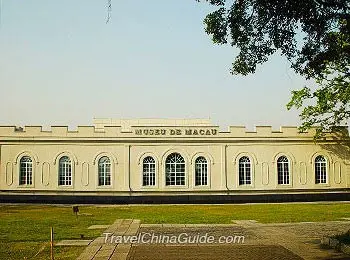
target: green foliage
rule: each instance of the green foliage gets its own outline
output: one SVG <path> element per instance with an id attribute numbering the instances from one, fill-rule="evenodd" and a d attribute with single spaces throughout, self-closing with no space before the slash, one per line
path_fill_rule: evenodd
<path id="1" fill-rule="evenodd" d="M 341 243 L 347 244 L 350 245 L 350 228 L 346 233 L 334 236 L 334 238 L 338 239 Z"/>
<path id="2" fill-rule="evenodd" d="M 292 97 L 290 101 L 287 105 L 288 110 L 293 107 L 299 108 L 304 107 L 300 115 L 302 122 L 302 124 L 299 130 L 304 131 L 313 126 L 318 126 L 316 134 L 316 138 L 321 137 L 324 131 L 334 131 L 343 121 L 345 119 L 350 117 L 350 87 L 349 66 L 337 66 L 328 65 L 328 69 L 324 71 L 324 77 L 316 79 L 319 86 L 319 88 L 312 92 L 307 86 L 300 90 L 292 91 Z M 309 101 L 314 101 L 315 104 L 303 105 Z"/>
<path id="3" fill-rule="evenodd" d="M 218 10 L 208 14 L 204 20 L 206 31 L 212 38 L 214 43 L 221 44 L 230 44 L 240 50 L 232 65 L 231 73 L 245 75 L 255 72 L 257 65 L 266 62 L 271 55 L 278 51 L 291 62 L 291 67 L 298 73 L 306 77 L 315 79 L 319 87 L 315 92 L 306 87 L 300 90 L 293 91 L 291 101 L 287 104 L 288 108 L 294 107 L 302 109 L 301 118 L 303 122 L 300 130 L 305 130 L 313 126 L 318 126 L 318 133 L 325 130 L 331 130 L 350 117 L 349 103 L 350 51 L 350 2 L 346 0 L 306 0 L 302 1 L 290 0 L 283 1 L 277 0 L 235 0 L 230 4 L 223 0 L 222 1 L 206 0 L 213 5 L 218 6 Z M 304 105 L 311 101 L 314 105 Z M 300 39 L 301 31 L 304 38 Z"/>
<path id="4" fill-rule="evenodd" d="M 346 0 L 308 0 L 302 1 L 288 0 L 284 1 L 276 0 L 234 0 L 231 6 L 227 6 L 225 1 L 206 0 L 212 4 L 219 7 L 219 9 L 207 15 L 204 21 L 207 33 L 212 36 L 214 42 L 220 44 L 228 43 L 239 48 L 240 52 L 233 64 L 232 73 L 245 74 L 255 72 L 256 65 L 267 61 L 268 57 L 278 50 L 290 60 L 295 70 L 309 77 L 322 74 L 328 62 L 336 62 L 341 59 L 349 57 L 349 35 L 350 3 Z M 305 35 L 302 46 L 298 46 L 298 34 L 301 30 Z M 341 39 L 338 34 L 344 35 Z"/>

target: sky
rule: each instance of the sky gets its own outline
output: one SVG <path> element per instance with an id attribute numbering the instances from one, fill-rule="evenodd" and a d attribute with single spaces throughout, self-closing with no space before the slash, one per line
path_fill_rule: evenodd
<path id="1" fill-rule="evenodd" d="M 224 130 L 230 125 L 242 125 L 250 129 L 257 125 L 272 125 L 275 130 L 283 126 L 291 126 L 300 124 L 298 116 L 299 111 L 286 109 L 286 104 L 289 100 L 293 89 L 300 89 L 308 83 L 294 72 L 284 58 L 277 54 L 257 69 L 256 73 L 248 76 L 230 75 L 230 68 L 235 56 L 239 52 L 231 46 L 214 45 L 204 29 L 203 18 L 215 8 L 206 3 L 199 3 L 194 0 L 138 0 L 130 1 L 112 0 L 111 20 L 106 24 L 107 12 L 107 0 L 62 0 L 58 1 L 36 0 L 1 0 L 0 23 L 0 125 L 41 125 L 45 128 L 52 125 L 68 125 L 72 130 L 78 125 L 91 125 L 94 118 L 209 118 Z"/>

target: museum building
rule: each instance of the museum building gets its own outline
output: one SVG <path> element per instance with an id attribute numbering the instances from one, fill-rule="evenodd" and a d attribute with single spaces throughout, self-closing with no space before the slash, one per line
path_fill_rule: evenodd
<path id="1" fill-rule="evenodd" d="M 255 131 L 248 131 L 243 127 L 232 126 L 226 131 L 222 131 L 206 119 L 94 119 L 94 126 L 80 126 L 73 132 L 65 126 L 52 126 L 50 131 L 45 131 L 39 126 L 14 127 L 0 126 L 0 202 L 55 202 L 90 203 L 94 202 L 109 203 L 170 203 L 174 202 L 223 203 L 259 201 L 350 200 L 350 145 L 348 128 L 339 128 L 339 132 L 327 133 L 323 139 L 314 142 L 314 130 L 300 133 L 296 127 L 282 127 L 277 132 L 269 126 L 257 126 Z"/>

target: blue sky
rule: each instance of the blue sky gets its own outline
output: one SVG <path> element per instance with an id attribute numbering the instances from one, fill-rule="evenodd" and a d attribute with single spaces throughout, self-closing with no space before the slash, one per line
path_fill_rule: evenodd
<path id="1" fill-rule="evenodd" d="M 282 125 L 295 125 L 299 123 L 298 111 L 287 111 L 285 106 L 289 99 L 291 90 L 303 87 L 307 83 L 291 70 L 287 61 L 278 55 L 274 55 L 269 62 L 259 67 L 256 73 L 247 77 L 230 75 L 229 70 L 237 50 L 231 47 L 214 45 L 204 30 L 203 19 L 213 8 L 205 3 L 199 3 L 194 0 L 172 0 L 128 1 L 112 0 L 112 16 L 110 22 L 106 25 L 107 9 L 107 1 L 71 0 L 50 1 L 44 0 L 1 0 L 0 47 L 0 125 L 68 125 L 73 128 L 78 125 L 91 125 L 93 117 L 132 118 L 210 118 L 214 123 L 224 128 L 229 125 L 244 125 L 251 129 L 256 125 L 272 125 L 275 129 Z"/>

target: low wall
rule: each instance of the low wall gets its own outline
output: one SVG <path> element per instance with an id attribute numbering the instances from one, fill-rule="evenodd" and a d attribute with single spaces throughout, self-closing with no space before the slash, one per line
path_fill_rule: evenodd
<path id="1" fill-rule="evenodd" d="M 273 194 L 260 194 L 224 195 L 142 195 L 117 196 L 93 195 L 56 195 L 34 194 L 0 194 L 0 203 L 38 203 L 61 204 L 221 204 L 256 203 L 268 203 L 291 202 L 305 202 L 328 201 L 350 201 L 350 192 L 343 191 L 345 192 L 321 193 Z"/>

